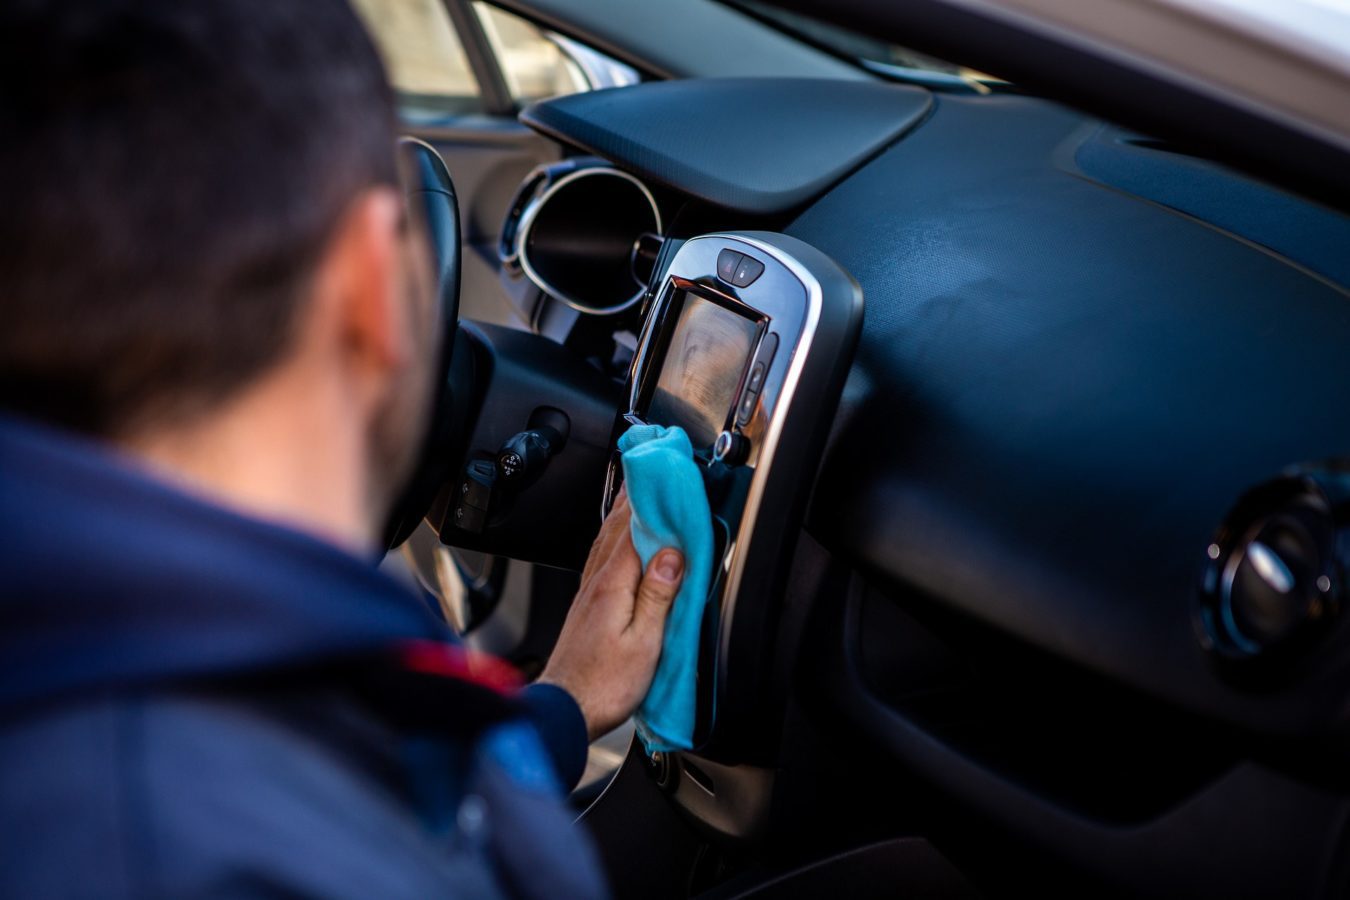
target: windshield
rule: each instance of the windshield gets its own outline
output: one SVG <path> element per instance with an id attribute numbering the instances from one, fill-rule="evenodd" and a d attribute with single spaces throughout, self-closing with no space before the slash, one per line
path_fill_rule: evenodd
<path id="1" fill-rule="evenodd" d="M 899 77 L 912 73 L 928 73 L 971 81 L 991 81 L 995 80 L 979 72 L 923 54 L 903 46 L 869 36 L 797 13 L 784 10 L 756 0 L 721 0 L 726 4 L 797 38 L 857 64 L 875 73 Z"/>

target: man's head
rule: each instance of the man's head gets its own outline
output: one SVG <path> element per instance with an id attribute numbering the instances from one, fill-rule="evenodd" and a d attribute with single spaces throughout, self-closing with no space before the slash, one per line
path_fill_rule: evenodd
<path id="1" fill-rule="evenodd" d="M 0 408 L 127 444 L 209 421 L 282 373 L 320 393 L 347 392 L 348 414 L 364 431 L 368 463 L 385 475 L 379 493 L 392 492 L 416 440 L 431 346 L 429 296 L 417 242 L 406 237 L 395 164 L 393 99 L 374 48 L 345 0 L 7 0 L 0 16 L 0 261 Z"/>

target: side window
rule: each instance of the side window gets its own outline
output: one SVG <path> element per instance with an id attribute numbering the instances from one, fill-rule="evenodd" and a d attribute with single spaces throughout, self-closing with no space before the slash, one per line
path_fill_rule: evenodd
<path id="1" fill-rule="evenodd" d="M 484 2 L 474 2 L 473 6 L 498 63 L 510 94 L 517 106 L 548 97 L 581 92 L 590 88 L 584 72 L 563 50 L 553 37 L 526 20 Z"/>
<path id="2" fill-rule="evenodd" d="M 402 115 L 411 122 L 431 121 L 482 111 L 483 105 L 478 84 L 443 0 L 352 0 L 353 6 L 368 28 L 381 55 L 398 98 Z"/>
<path id="3" fill-rule="evenodd" d="M 398 95 L 401 115 L 411 125 L 428 125 L 465 114 L 486 113 L 505 115 L 535 100 L 598 88 L 635 83 L 641 79 L 635 70 L 577 42 L 545 30 L 519 16 L 478 0 L 352 0 L 353 6 L 370 31 Z M 479 48 L 473 63 L 466 47 Z M 484 83 L 475 76 L 475 61 Z"/>

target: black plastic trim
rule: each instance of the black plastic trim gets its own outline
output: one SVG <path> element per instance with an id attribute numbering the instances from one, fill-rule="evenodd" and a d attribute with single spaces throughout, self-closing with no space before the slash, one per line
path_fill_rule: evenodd
<path id="1" fill-rule="evenodd" d="M 1202 896 L 1315 898 L 1325 896 L 1344 837 L 1343 829 L 1350 806 L 1344 796 L 1326 792 L 1250 761 L 1239 764 L 1196 793 L 1147 822 L 1122 826 L 1106 823 L 1075 813 L 996 773 L 950 746 L 874 695 L 865 684 L 858 655 L 860 622 L 858 597 L 854 595 L 819 638 L 826 650 L 808 668 L 815 674 L 814 687 L 831 714 L 840 716 L 876 747 L 944 793 L 1044 851 L 1070 859 L 1116 891 L 1129 896 L 1184 897 Z"/>
<path id="2" fill-rule="evenodd" d="M 600 523 L 594 500 L 602 490 L 610 450 L 608 444 L 613 417 L 620 404 L 620 386 L 568 349 L 542 336 L 500 326 L 464 321 L 460 330 L 471 343 L 478 412 L 466 428 L 465 450 L 459 464 L 476 459 L 493 460 L 504 441 L 528 427 L 535 412 L 544 407 L 565 414 L 570 428 L 566 447 L 550 460 L 537 482 L 514 496 L 500 491 L 494 497 L 485 529 L 478 533 L 455 526 L 454 511 L 462 479 L 455 477 L 448 480 L 428 517 L 446 544 L 486 553 L 580 571 Z"/>

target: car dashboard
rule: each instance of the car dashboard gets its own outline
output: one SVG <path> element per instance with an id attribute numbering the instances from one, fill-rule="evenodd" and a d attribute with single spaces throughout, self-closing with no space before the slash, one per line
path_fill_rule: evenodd
<path id="1" fill-rule="evenodd" d="M 624 173 L 553 211 L 531 208 L 561 177 L 541 172 L 525 182 L 502 234 L 506 279 L 548 273 L 531 322 L 565 321 L 570 337 L 627 362 L 623 403 L 611 439 L 636 422 L 683 426 L 692 437 L 708 489 L 719 552 L 701 653 L 698 728 L 692 752 L 632 761 L 696 827 L 731 842 L 763 839 L 797 758 L 789 735 L 804 720 L 865 745 L 871 779 L 913 778 L 1016 842 L 1127 892 L 1316 895 L 1347 875 L 1332 868 L 1350 802 L 1334 760 L 1346 738 L 1350 632 L 1341 617 L 1344 477 L 1333 460 L 1350 452 L 1344 385 L 1350 383 L 1350 219 L 1171 146 L 1010 90 L 980 97 L 883 84 L 731 79 L 647 85 L 547 101 L 525 110 L 523 121 L 569 148 L 569 172 Z M 1306 563 L 1309 599 L 1286 629 L 1236 581 L 1262 524 L 1294 502 L 1268 485 L 1289 478 L 1323 498 L 1280 564 Z M 858 818 L 878 830 L 907 816 L 888 807 Z M 606 510 L 621 479 L 616 455 L 600 504 Z"/>

